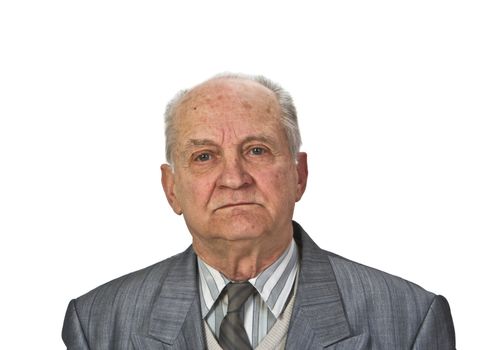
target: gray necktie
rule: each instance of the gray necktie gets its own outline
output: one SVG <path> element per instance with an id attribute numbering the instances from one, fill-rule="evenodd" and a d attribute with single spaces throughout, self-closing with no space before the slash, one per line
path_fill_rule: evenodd
<path id="1" fill-rule="evenodd" d="M 220 328 L 219 343 L 224 350 L 230 350 L 234 349 L 239 350 L 247 350 L 252 349 L 250 342 L 244 327 L 244 323 L 241 314 L 242 307 L 250 295 L 251 295 L 257 290 L 248 282 L 241 283 L 230 283 L 226 286 L 228 297 L 228 310 L 226 315 L 222 321 Z"/>

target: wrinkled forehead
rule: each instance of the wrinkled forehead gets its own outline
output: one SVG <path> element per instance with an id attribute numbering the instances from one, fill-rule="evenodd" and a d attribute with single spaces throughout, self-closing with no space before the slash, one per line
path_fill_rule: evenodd
<path id="1" fill-rule="evenodd" d="M 183 98 L 177 108 L 174 119 L 174 152 L 176 156 L 190 145 L 200 141 L 218 145 L 225 144 L 239 145 L 247 140 L 264 138 L 271 141 L 275 148 L 289 147 L 286 132 L 283 121 L 281 108 L 275 93 L 271 90 L 255 81 L 236 79 L 215 79 L 202 84 L 189 91 Z"/>

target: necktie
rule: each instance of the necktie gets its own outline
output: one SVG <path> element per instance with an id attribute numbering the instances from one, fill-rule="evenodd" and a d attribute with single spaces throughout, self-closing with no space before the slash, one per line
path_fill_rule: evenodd
<path id="1" fill-rule="evenodd" d="M 251 295 L 257 290 L 248 282 L 241 283 L 230 283 L 226 286 L 228 297 L 228 310 L 226 315 L 222 321 L 220 328 L 219 343 L 224 350 L 230 350 L 234 349 L 239 350 L 251 350 L 252 348 L 248 337 L 244 327 L 244 323 L 241 314 L 242 307 L 250 295 Z"/>

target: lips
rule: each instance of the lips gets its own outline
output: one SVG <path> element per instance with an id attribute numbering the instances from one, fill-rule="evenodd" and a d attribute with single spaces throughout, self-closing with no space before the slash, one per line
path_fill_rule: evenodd
<path id="1" fill-rule="evenodd" d="M 230 203 L 219 206 L 216 210 L 225 209 L 235 207 L 245 206 L 254 205 L 259 205 L 259 204 L 252 202 L 239 202 L 237 203 Z"/>

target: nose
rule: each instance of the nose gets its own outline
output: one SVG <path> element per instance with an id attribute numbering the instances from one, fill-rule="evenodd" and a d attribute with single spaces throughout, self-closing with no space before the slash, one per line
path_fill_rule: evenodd
<path id="1" fill-rule="evenodd" d="M 245 168 L 242 160 L 238 157 L 234 156 L 232 157 L 224 159 L 223 166 L 221 173 L 218 179 L 218 186 L 221 187 L 233 189 L 238 189 L 248 185 L 254 182 L 252 178 Z"/>

